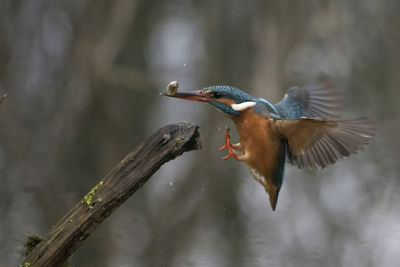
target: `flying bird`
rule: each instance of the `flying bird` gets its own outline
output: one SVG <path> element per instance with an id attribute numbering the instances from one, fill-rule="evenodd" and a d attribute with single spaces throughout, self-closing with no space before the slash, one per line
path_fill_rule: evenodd
<path id="1" fill-rule="evenodd" d="M 275 210 L 283 180 L 286 161 L 302 169 L 324 168 L 334 163 L 339 159 L 354 154 L 370 142 L 376 131 L 375 127 L 368 119 L 364 118 L 349 120 L 341 120 L 338 116 L 341 106 L 340 95 L 329 78 L 323 76 L 314 84 L 302 87 L 293 87 L 287 90 L 286 94 L 280 102 L 273 104 L 262 98 L 252 96 L 237 88 L 223 85 L 207 87 L 198 91 L 168 93 L 163 95 L 177 98 L 208 103 L 228 115 L 234 121 L 241 143 L 231 144 L 228 127 L 225 132 L 225 144 L 220 149 L 227 149 L 228 154 L 224 159 L 233 158 L 247 164 L 253 177 L 263 186 L 268 194 L 272 210 Z"/>

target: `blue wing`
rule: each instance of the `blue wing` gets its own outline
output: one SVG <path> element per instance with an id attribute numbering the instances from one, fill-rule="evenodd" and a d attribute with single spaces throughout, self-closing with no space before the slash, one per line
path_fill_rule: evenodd
<path id="1" fill-rule="evenodd" d="M 341 104 L 340 95 L 333 85 L 330 79 L 324 76 L 319 79 L 315 84 L 303 87 L 291 87 L 287 92 L 282 100 L 274 105 L 279 114 L 282 119 L 297 119 L 301 117 L 318 118 L 327 120 L 328 119 L 337 119 L 341 108 Z"/>
<path id="2" fill-rule="evenodd" d="M 302 118 L 300 117 L 317 118 L 327 120 L 333 120 L 338 119 L 339 112 L 341 108 L 341 101 L 339 93 L 328 76 L 321 76 L 317 83 L 303 87 L 291 87 L 287 92 L 282 100 L 274 105 L 279 115 L 280 119 L 292 120 Z M 287 154 L 289 163 L 297 166 L 300 168 L 305 168 L 326 167 L 327 163 L 321 163 L 320 161 L 316 161 L 315 151 L 307 151 L 301 154 L 294 154 L 289 145 L 287 143 Z"/>

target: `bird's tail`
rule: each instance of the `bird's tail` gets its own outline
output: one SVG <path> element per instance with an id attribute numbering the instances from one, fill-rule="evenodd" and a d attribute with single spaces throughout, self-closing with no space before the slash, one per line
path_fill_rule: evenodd
<path id="1" fill-rule="evenodd" d="M 267 188 L 266 187 L 266 192 L 268 193 L 271 206 L 272 210 L 275 211 L 277 205 L 278 199 L 280 188 L 276 187 L 271 190 L 267 190 Z"/>
<path id="2" fill-rule="evenodd" d="M 273 185 L 272 179 L 268 179 L 256 170 L 254 168 L 250 168 L 250 171 L 256 181 L 260 183 L 262 185 L 269 196 L 271 207 L 273 211 L 274 209 L 275 211 L 278 200 L 279 192 L 280 192 L 281 184 L 277 185 Z"/>

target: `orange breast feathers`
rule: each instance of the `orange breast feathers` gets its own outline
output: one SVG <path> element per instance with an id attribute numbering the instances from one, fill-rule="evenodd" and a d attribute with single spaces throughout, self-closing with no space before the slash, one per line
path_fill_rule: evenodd
<path id="1" fill-rule="evenodd" d="M 233 118 L 237 128 L 240 138 L 241 147 L 244 155 L 249 155 L 245 162 L 251 167 L 255 169 L 266 178 L 269 183 L 272 178 L 272 173 L 276 165 L 277 155 L 278 150 L 281 144 L 281 139 L 279 135 L 271 129 L 271 122 L 269 118 L 258 116 L 253 109 L 249 108 L 241 113 L 239 116 Z"/>

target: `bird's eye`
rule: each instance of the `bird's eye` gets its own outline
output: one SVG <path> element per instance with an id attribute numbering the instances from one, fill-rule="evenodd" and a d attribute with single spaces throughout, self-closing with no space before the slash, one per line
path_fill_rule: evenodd
<path id="1" fill-rule="evenodd" d="M 219 92 L 213 92 L 212 95 L 214 98 L 218 99 L 222 97 L 222 94 Z"/>

